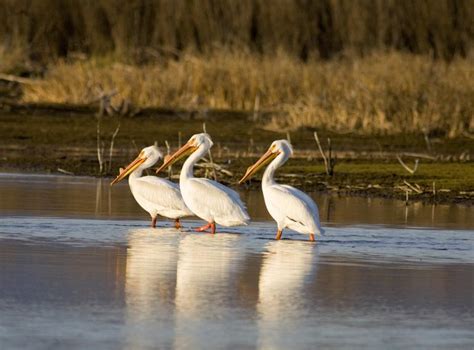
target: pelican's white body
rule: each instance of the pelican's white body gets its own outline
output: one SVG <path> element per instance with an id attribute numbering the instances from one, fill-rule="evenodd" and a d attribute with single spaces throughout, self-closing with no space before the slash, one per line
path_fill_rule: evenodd
<path id="1" fill-rule="evenodd" d="M 284 140 L 273 142 L 278 145 L 278 149 L 281 153 L 267 166 L 262 178 L 262 189 L 266 206 L 269 213 L 277 223 L 278 230 L 282 230 L 288 228 L 300 233 L 321 235 L 324 231 L 320 225 L 318 208 L 314 201 L 305 193 L 291 186 L 278 184 L 274 180 L 274 171 L 285 163 L 292 153 L 291 145 Z"/>
<path id="2" fill-rule="evenodd" d="M 148 212 L 153 219 L 158 215 L 173 219 L 177 219 L 185 216 L 189 216 L 193 215 L 186 205 L 181 195 L 178 185 L 168 180 L 154 176 L 142 176 L 143 170 L 153 166 L 161 156 L 161 154 L 156 146 L 150 146 L 143 150 L 144 154 L 148 159 L 129 175 L 129 184 L 132 194 L 137 202 L 144 210 Z"/>
<path id="3" fill-rule="evenodd" d="M 215 181 L 203 178 L 195 178 L 193 175 L 193 165 L 212 147 L 212 142 L 207 134 L 199 134 L 193 136 L 198 143 L 197 150 L 188 157 L 183 166 L 180 175 L 180 189 L 186 206 L 197 216 L 209 223 L 214 222 L 223 226 L 228 226 L 247 225 L 250 219 L 245 207 L 237 192 Z"/>
<path id="4" fill-rule="evenodd" d="M 165 179 L 154 176 L 147 176 L 141 177 L 137 170 L 129 176 L 129 184 L 132 194 L 137 202 L 143 209 L 149 213 L 152 218 L 156 217 L 158 215 L 173 219 L 194 215 L 186 206 L 181 195 L 178 185 L 171 182 Z"/>

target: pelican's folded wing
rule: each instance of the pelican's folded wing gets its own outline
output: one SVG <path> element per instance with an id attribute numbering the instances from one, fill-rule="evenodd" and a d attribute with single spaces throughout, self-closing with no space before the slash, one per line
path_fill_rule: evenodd
<path id="1" fill-rule="evenodd" d="M 134 186 L 133 191 L 142 198 L 151 203 L 155 204 L 157 207 L 165 209 L 176 210 L 189 211 L 190 215 L 193 215 L 186 206 L 182 198 L 178 185 L 168 180 L 154 176 L 145 176 L 138 179 L 137 181 L 141 186 Z"/>
<path id="2" fill-rule="evenodd" d="M 311 224 L 314 225 L 315 233 L 323 233 L 324 231 L 321 227 L 319 220 L 319 213 L 318 208 L 314 201 L 305 193 L 293 187 L 286 185 L 273 185 L 271 188 L 272 201 L 271 205 L 287 217 L 288 220 L 305 225 Z"/>
<path id="3" fill-rule="evenodd" d="M 196 199 L 208 198 L 213 203 L 209 206 L 213 215 L 217 217 L 228 218 L 230 226 L 234 220 L 239 224 L 243 222 L 247 223 L 250 219 L 245 205 L 240 198 L 239 194 L 233 190 L 215 181 L 203 178 L 194 178 L 191 179 L 193 186 L 193 192 Z"/>

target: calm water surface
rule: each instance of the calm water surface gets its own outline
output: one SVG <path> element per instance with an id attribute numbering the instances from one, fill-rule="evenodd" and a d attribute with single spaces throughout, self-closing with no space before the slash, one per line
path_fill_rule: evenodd
<path id="1" fill-rule="evenodd" d="M 474 345 L 473 279 L 474 275 L 474 242 L 473 207 L 406 205 L 397 201 L 321 196 L 315 195 L 327 233 L 316 245 L 306 242 L 307 237 L 289 232 L 281 242 L 274 241 L 275 225 L 270 221 L 258 192 L 242 193 L 256 222 L 246 227 L 223 229 L 215 236 L 192 232 L 190 228 L 201 223 L 196 220 L 186 220 L 183 231 L 173 229 L 170 222 L 162 220 L 158 229 L 148 229 L 149 219 L 134 202 L 126 185 L 109 188 L 108 181 L 89 178 L 3 174 L 0 180 L 0 349 L 76 349 L 93 348 L 116 349 L 203 349 L 214 348 L 275 349 L 301 348 L 358 349 L 472 349 Z"/>

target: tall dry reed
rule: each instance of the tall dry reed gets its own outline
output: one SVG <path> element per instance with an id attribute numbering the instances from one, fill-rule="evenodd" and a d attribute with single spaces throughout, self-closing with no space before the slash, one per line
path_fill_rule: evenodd
<path id="1" fill-rule="evenodd" d="M 474 129 L 474 64 L 468 59 L 457 59 L 451 62 L 435 61 L 428 57 L 393 52 L 373 54 L 358 58 L 348 58 L 326 61 L 312 60 L 305 63 L 281 51 L 275 55 L 254 55 L 244 51 L 217 50 L 214 54 L 206 55 L 183 54 L 179 61 L 171 60 L 162 63 L 134 66 L 111 62 L 107 59 L 94 59 L 69 63 L 61 61 L 49 68 L 41 84 L 24 86 L 24 102 L 88 103 L 96 99 L 99 88 L 106 91 L 117 90 L 117 99 L 127 99 L 134 105 L 143 107 L 147 106 L 179 108 L 212 108 L 235 109 L 252 111 L 257 99 L 260 109 L 275 111 L 274 117 L 267 127 L 278 129 L 293 129 L 301 127 L 323 127 L 335 130 L 365 133 L 390 133 L 418 131 L 444 133 L 452 137 Z"/>
<path id="2" fill-rule="evenodd" d="M 261 54 L 272 54 L 280 48 L 290 55 L 306 60 L 312 56 L 328 58 L 347 52 L 364 54 L 373 50 L 388 49 L 404 50 L 416 53 L 423 53 L 450 59 L 458 55 L 467 56 L 472 45 L 474 29 L 474 0 L 318 0 L 310 1 L 292 0 L 192 0 L 188 1 L 152 0 L 1 0 L 0 5 L 0 44 L 11 50 L 20 48 L 34 61 L 68 56 L 78 52 L 90 55 L 114 54 L 128 60 L 145 61 L 160 55 L 192 50 L 202 53 L 213 51 L 215 44 L 235 49 L 244 48 Z"/>

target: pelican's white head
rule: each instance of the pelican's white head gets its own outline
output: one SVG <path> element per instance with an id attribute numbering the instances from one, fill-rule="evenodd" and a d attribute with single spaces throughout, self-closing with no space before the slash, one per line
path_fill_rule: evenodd
<path id="1" fill-rule="evenodd" d="M 138 157 L 146 160 L 142 163 L 142 168 L 146 169 L 154 165 L 159 159 L 163 158 L 163 154 L 162 154 L 157 146 L 154 145 L 143 148 Z"/>
<path id="2" fill-rule="evenodd" d="M 293 148 L 289 141 L 285 139 L 281 139 L 283 140 L 277 140 L 273 142 L 270 146 L 269 151 L 273 153 L 284 154 L 286 159 L 293 155 Z"/>
<path id="3" fill-rule="evenodd" d="M 281 140 L 277 140 L 272 143 L 266 153 L 253 165 L 248 168 L 245 174 L 239 182 L 241 183 L 248 179 L 260 169 L 271 161 L 276 158 L 277 161 L 275 167 L 281 166 L 289 157 L 293 155 L 293 149 L 289 141 L 283 139 Z"/>
<path id="4" fill-rule="evenodd" d="M 157 146 L 153 145 L 148 147 L 143 148 L 135 160 L 130 163 L 110 184 L 113 185 L 117 183 L 123 179 L 128 175 L 134 171 L 139 168 L 144 169 L 148 168 L 154 165 L 159 159 L 163 157 L 162 153 L 159 150 Z"/>
<path id="5" fill-rule="evenodd" d="M 212 147 L 213 143 L 210 137 L 207 133 L 199 133 L 201 134 L 196 134 L 191 137 L 185 145 L 184 145 L 172 155 L 166 159 L 163 165 L 157 169 L 156 173 L 157 173 L 178 161 L 180 159 L 193 153 L 199 149 L 199 152 L 205 152 Z"/>
<path id="6" fill-rule="evenodd" d="M 203 146 L 207 149 L 211 148 L 213 146 L 213 142 L 209 134 L 205 133 L 194 134 L 189 140 L 188 143 L 195 147 L 199 147 Z"/>

